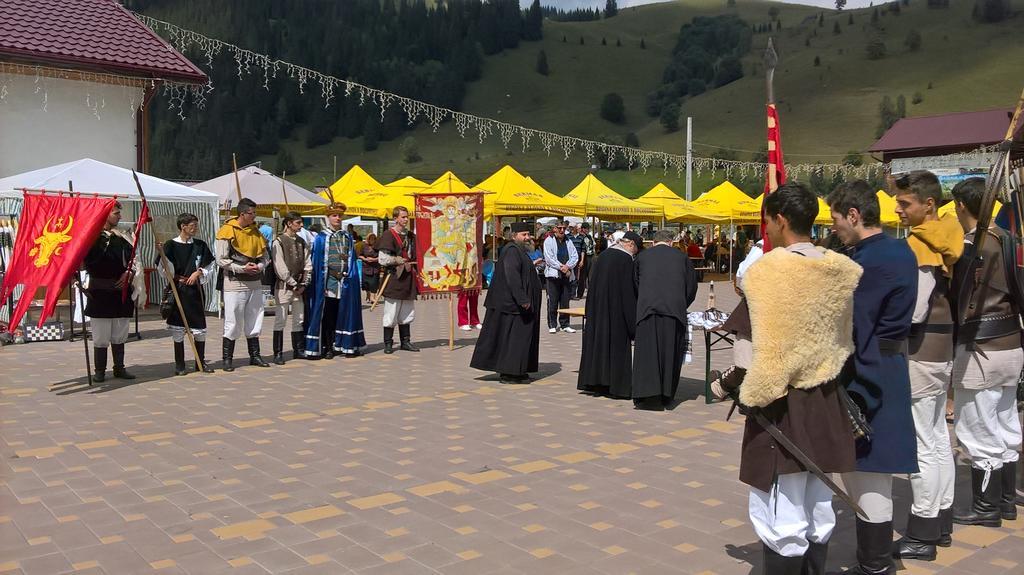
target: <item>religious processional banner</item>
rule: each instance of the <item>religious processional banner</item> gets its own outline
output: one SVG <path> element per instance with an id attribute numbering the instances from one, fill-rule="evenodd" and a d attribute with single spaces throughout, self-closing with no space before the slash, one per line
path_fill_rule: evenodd
<path id="1" fill-rule="evenodd" d="M 459 194 L 444 193 L 440 194 L 417 194 L 415 198 L 415 230 L 418 273 L 417 278 L 419 293 L 424 295 L 465 291 L 478 291 L 482 288 L 480 248 L 483 234 L 483 195 L 479 193 Z"/>
<path id="2" fill-rule="evenodd" d="M 40 287 L 47 288 L 42 312 L 38 322 L 39 328 L 53 312 L 62 287 L 67 285 L 70 275 L 76 270 L 95 241 L 115 202 L 114 198 L 83 198 L 77 195 L 25 193 L 19 228 L 8 270 L 0 290 L 0 302 L 13 293 L 16 286 L 21 284 L 25 288 L 13 311 L 8 328 L 13 334 Z"/>

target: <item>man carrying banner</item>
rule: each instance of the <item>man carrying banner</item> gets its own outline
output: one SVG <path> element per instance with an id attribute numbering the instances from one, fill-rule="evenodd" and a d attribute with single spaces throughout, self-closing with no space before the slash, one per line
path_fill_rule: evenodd
<path id="1" fill-rule="evenodd" d="M 752 318 L 758 318 L 752 330 L 752 359 L 738 392 L 739 403 L 751 409 L 745 424 L 740 467 L 740 480 L 750 486 L 749 515 L 758 537 L 763 541 L 765 575 L 824 574 L 829 540 L 836 525 L 828 474 L 855 470 L 854 435 L 840 395 L 842 382 L 849 377 L 849 357 L 853 351 L 852 330 L 853 296 L 862 270 L 846 256 L 814 248 L 809 235 L 818 211 L 817 199 L 803 184 L 788 182 L 764 198 L 766 228 L 771 244 L 780 248 L 766 254 L 746 272 L 743 285 Z M 780 433 L 820 470 L 822 477 L 790 449 L 776 439 L 772 432 Z"/>
<path id="2" fill-rule="evenodd" d="M 482 329 L 474 350 L 470 366 L 476 369 L 498 372 L 502 383 L 528 383 L 528 373 L 538 371 L 541 284 L 533 262 L 528 254 L 532 249 L 531 232 L 534 226 L 528 222 L 518 222 L 511 225 L 512 241 L 504 251 L 496 265 L 492 282 L 488 290 L 484 305 L 487 311 Z"/>
<path id="3" fill-rule="evenodd" d="M 260 356 L 259 336 L 264 315 L 264 306 L 262 294 L 262 272 L 270 263 L 266 241 L 255 224 L 256 214 L 256 203 L 247 198 L 242 198 L 237 205 L 237 216 L 227 221 L 216 234 L 215 255 L 218 265 L 223 272 L 224 324 L 223 351 L 223 370 L 230 372 L 234 370 L 233 357 L 236 339 L 245 335 L 251 366 L 270 367 Z"/>
<path id="4" fill-rule="evenodd" d="M 129 331 L 129 319 L 133 317 L 138 295 L 133 284 L 138 266 L 132 255 L 132 241 L 124 237 L 116 228 L 121 219 L 121 203 L 115 202 L 96 241 L 85 257 L 83 265 L 89 276 L 85 314 L 90 317 L 94 349 L 94 381 L 101 382 L 105 381 L 108 345 L 113 357 L 113 377 L 123 379 L 135 379 L 134 375 L 126 371 L 124 363 L 124 347 Z"/>
<path id="5" fill-rule="evenodd" d="M 917 261 L 906 242 L 884 234 L 880 225 L 880 207 L 875 191 L 863 180 L 839 185 L 828 198 L 835 230 L 844 243 L 853 248 L 852 259 L 864 269 L 863 277 L 854 294 L 855 375 L 846 388 L 873 431 L 869 437 L 857 439 L 857 467 L 855 472 L 843 474 L 843 482 L 864 513 L 858 513 L 856 522 L 858 574 L 884 574 L 892 572 L 893 516 L 892 474 L 913 474 L 919 472 L 906 348 L 918 291 Z"/>
<path id="6" fill-rule="evenodd" d="M 310 282 L 312 269 L 310 246 L 299 234 L 303 224 L 301 214 L 293 211 L 285 215 L 282 222 L 283 232 L 274 240 L 272 250 L 273 264 L 276 278 L 275 287 L 275 297 L 277 304 L 274 321 L 273 344 L 274 363 L 280 365 L 284 364 L 284 330 L 289 314 L 292 318 L 291 339 L 293 359 L 304 358 L 305 334 L 303 327 L 305 291 Z"/>
<path id="7" fill-rule="evenodd" d="M 384 353 L 389 354 L 394 352 L 393 344 L 395 327 L 399 329 L 401 350 L 416 352 L 420 350 L 411 344 L 411 324 L 414 320 L 415 304 L 417 289 L 415 274 L 416 259 L 415 236 L 409 228 L 409 210 L 402 206 L 396 206 L 392 212 L 394 226 L 378 238 L 379 262 L 385 270 L 385 285 L 382 292 L 384 299 L 383 325 L 384 329 Z"/>
<path id="8" fill-rule="evenodd" d="M 913 499 L 904 537 L 897 542 L 893 557 L 931 561 L 936 559 L 936 544 L 949 545 L 952 528 L 952 507 L 954 495 L 955 467 L 945 415 L 946 395 L 953 360 L 953 317 L 950 301 L 950 278 L 954 265 L 963 251 L 963 231 L 954 216 L 938 217 L 938 209 L 942 199 L 942 191 L 938 178 L 929 171 L 913 171 L 895 180 L 897 214 L 910 231 L 907 241 L 918 263 L 918 290 L 909 342 L 909 370 L 911 389 L 911 406 L 917 440 L 917 458 L 920 472 L 909 475 Z"/>
<path id="9" fill-rule="evenodd" d="M 311 359 L 332 359 L 337 351 L 345 357 L 352 358 L 362 355 L 360 348 L 365 346 L 360 293 L 361 285 L 356 269 L 356 255 L 352 235 L 341 226 L 346 206 L 340 203 L 332 203 L 327 212 L 328 227 L 316 237 L 312 250 L 311 312 L 306 335 L 306 356 Z"/>
<path id="10" fill-rule="evenodd" d="M 1022 432 L 1016 408 L 1016 383 L 1024 365 L 1024 351 L 1021 347 L 1020 313 L 1024 306 L 1016 272 L 1016 250 L 1008 233 L 994 225 L 989 227 L 980 252 L 981 266 L 975 273 L 959 262 L 954 272 L 953 286 L 957 289 L 957 345 L 952 380 L 954 388 L 955 434 L 970 460 L 973 498 L 969 509 L 954 514 L 953 521 L 958 524 L 1000 527 L 1002 519 L 1016 520 L 1015 486 Z M 976 176 L 957 183 L 952 192 L 957 215 L 968 243 L 975 243 L 986 183 Z"/>

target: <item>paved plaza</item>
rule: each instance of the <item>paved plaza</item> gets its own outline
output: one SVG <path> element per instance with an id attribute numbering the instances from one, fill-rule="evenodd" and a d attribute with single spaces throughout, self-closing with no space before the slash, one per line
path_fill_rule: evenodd
<path id="1" fill-rule="evenodd" d="M 737 479 L 743 417 L 725 422 L 728 405 L 703 403 L 704 345 L 699 331 L 675 408 L 665 412 L 635 412 L 631 403 L 577 394 L 576 376 L 583 334 L 541 334 L 541 375 L 529 386 L 501 385 L 495 376 L 467 368 L 477 333 L 456 331 L 455 351 L 448 351 L 447 301 L 419 302 L 413 335 L 422 353 L 381 353 L 381 309 L 364 311 L 370 354 L 354 360 L 294 361 L 268 369 L 244 366 L 231 373 L 173 377 L 171 343 L 157 316 L 141 322 L 142 340 L 127 344 L 127 365 L 140 379 L 86 386 L 82 342 L 41 343 L 0 349 L 0 573 L 158 573 L 491 574 L 760 573 L 760 546 L 747 520 L 747 489 Z M 936 563 L 904 562 L 907 573 L 1024 573 L 1024 519 L 997 528 L 957 527 L 952 548 L 940 549 Z M 830 549 L 829 568 L 838 572 L 855 564 L 852 513 L 838 502 L 839 526 Z M 908 510 L 908 483 L 897 480 L 896 525 L 902 531 Z M 219 320 L 211 320 L 210 354 L 219 368 Z M 717 307 L 731 310 L 737 297 L 720 287 Z M 264 326 L 263 353 L 270 359 L 269 320 Z M 707 299 L 705 283 L 692 309 L 704 309 Z M 727 350 L 714 356 L 717 368 L 730 364 Z M 958 506 L 967 501 L 967 483 L 958 484 Z"/>

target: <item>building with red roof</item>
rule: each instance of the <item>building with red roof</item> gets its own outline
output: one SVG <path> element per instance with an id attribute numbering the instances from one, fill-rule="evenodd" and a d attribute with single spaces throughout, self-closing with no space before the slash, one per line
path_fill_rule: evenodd
<path id="1" fill-rule="evenodd" d="M 145 170 L 147 161 L 147 106 L 157 89 L 166 84 L 186 87 L 205 84 L 208 79 L 201 70 L 114 0 L 5 0 L 0 3 L 0 177 L 86 157 L 128 168 Z"/>

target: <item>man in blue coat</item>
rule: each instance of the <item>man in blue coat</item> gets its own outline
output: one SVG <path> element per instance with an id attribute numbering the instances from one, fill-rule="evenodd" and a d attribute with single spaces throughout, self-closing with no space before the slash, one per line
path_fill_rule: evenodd
<path id="1" fill-rule="evenodd" d="M 873 431 L 869 439 L 857 439 L 857 472 L 842 474 L 844 485 L 866 514 L 856 516 L 858 574 L 886 574 L 894 571 L 891 555 L 893 530 L 892 521 L 892 474 L 918 473 L 915 430 L 911 408 L 911 392 L 908 368 L 907 345 L 916 300 L 918 275 L 916 259 L 906 242 L 885 235 L 880 226 L 880 208 L 875 192 L 866 182 L 858 180 L 840 185 L 828 198 L 835 231 L 842 241 L 853 250 L 852 259 L 865 270 L 854 295 L 855 377 L 847 387 L 850 397 L 858 404 Z"/>

